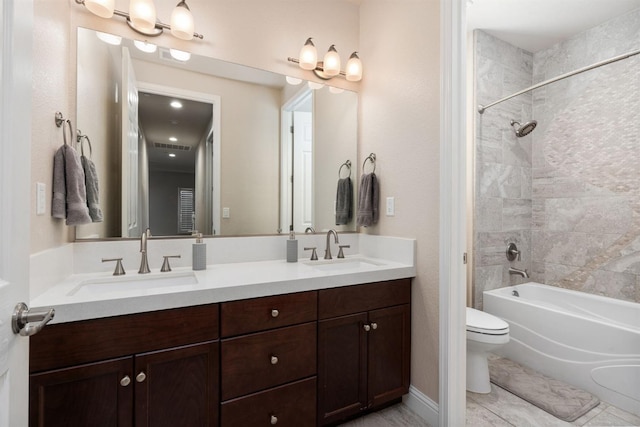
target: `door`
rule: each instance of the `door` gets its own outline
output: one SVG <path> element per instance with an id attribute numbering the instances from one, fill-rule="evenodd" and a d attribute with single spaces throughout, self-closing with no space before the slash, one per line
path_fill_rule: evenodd
<path id="1" fill-rule="evenodd" d="M 141 233 L 138 202 L 139 154 L 138 149 L 139 137 L 138 114 L 138 93 L 137 82 L 128 49 L 123 46 L 122 51 L 122 127 L 122 169 L 122 237 L 139 237 Z"/>
<path id="2" fill-rule="evenodd" d="M 320 321 L 318 325 L 318 420 L 320 425 L 325 425 L 358 413 L 367 407 L 367 334 L 363 328 L 367 323 L 367 313 L 361 313 Z"/>
<path id="3" fill-rule="evenodd" d="M 31 65 L 33 12 L 33 2 L 22 0 L 3 0 L 0 4 L 0 197 L 0 427 L 26 427 L 28 422 L 28 339 L 12 333 L 11 318 L 14 306 L 21 301 L 28 302 L 30 219 L 31 178 L 30 171 L 31 88 Z"/>
<path id="4" fill-rule="evenodd" d="M 293 132 L 294 162 L 293 187 L 294 193 L 293 197 L 294 209 L 293 219 L 294 229 L 302 231 L 313 225 L 313 116 L 311 112 L 301 111 L 293 111 Z"/>

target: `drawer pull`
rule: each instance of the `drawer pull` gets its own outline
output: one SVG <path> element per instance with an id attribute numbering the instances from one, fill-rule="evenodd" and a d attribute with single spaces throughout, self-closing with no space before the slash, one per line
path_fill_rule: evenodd
<path id="1" fill-rule="evenodd" d="M 271 425 L 276 425 L 278 421 L 278 418 L 276 416 L 272 415 L 271 414 L 270 421 Z"/>
<path id="2" fill-rule="evenodd" d="M 371 328 L 371 326 L 367 324 L 366 324 L 363 326 L 364 330 L 364 331 L 369 332 Z"/>
<path id="3" fill-rule="evenodd" d="M 277 364 L 279 360 L 277 356 L 273 355 L 272 355 L 270 360 L 272 365 L 276 365 Z"/>
<path id="4" fill-rule="evenodd" d="M 140 372 L 136 377 L 136 381 L 139 383 L 144 382 L 146 378 L 146 374 L 144 372 Z"/>
<path id="5" fill-rule="evenodd" d="M 372 324 L 371 322 L 371 328 L 375 330 L 375 329 L 379 328 L 378 327 L 377 323 L 373 322 Z"/>
<path id="6" fill-rule="evenodd" d="M 275 309 L 271 310 L 271 315 L 273 318 L 277 318 L 279 315 L 279 310 Z"/>
<path id="7" fill-rule="evenodd" d="M 124 387 L 128 386 L 131 382 L 131 380 L 129 376 L 128 375 L 124 377 L 120 380 L 120 385 Z"/>

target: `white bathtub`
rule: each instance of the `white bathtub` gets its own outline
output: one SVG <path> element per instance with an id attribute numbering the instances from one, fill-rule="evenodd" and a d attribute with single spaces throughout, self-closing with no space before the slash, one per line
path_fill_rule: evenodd
<path id="1" fill-rule="evenodd" d="M 549 286 L 533 282 L 484 292 L 484 310 L 507 321 L 510 326 L 510 342 L 497 352 L 501 355 L 545 374 L 593 393 L 602 400 L 640 416 L 640 304 Z M 518 293 L 518 298 L 512 294 L 514 290 Z"/>

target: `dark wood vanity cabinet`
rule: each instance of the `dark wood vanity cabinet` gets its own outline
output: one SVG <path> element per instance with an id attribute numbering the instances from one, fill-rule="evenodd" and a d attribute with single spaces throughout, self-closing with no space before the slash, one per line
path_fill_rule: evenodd
<path id="1" fill-rule="evenodd" d="M 30 426 L 47 427 L 126 426 L 145 427 L 186 425 L 209 427 L 218 425 L 219 356 L 218 327 L 218 305 L 201 306 L 69 323 L 49 326 L 31 339 L 30 356 Z"/>
<path id="2" fill-rule="evenodd" d="M 318 354 L 318 425 L 332 424 L 367 410 L 374 409 L 399 398 L 408 392 L 410 376 L 410 279 L 393 281 L 324 290 L 319 291 Z"/>

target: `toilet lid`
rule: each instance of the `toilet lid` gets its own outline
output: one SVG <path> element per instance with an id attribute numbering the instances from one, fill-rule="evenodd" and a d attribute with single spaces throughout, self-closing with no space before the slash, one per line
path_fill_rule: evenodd
<path id="1" fill-rule="evenodd" d="M 489 334 L 505 334 L 509 332 L 509 327 L 508 323 L 501 319 L 488 313 L 468 307 L 466 308 L 466 327 L 467 331 Z"/>

